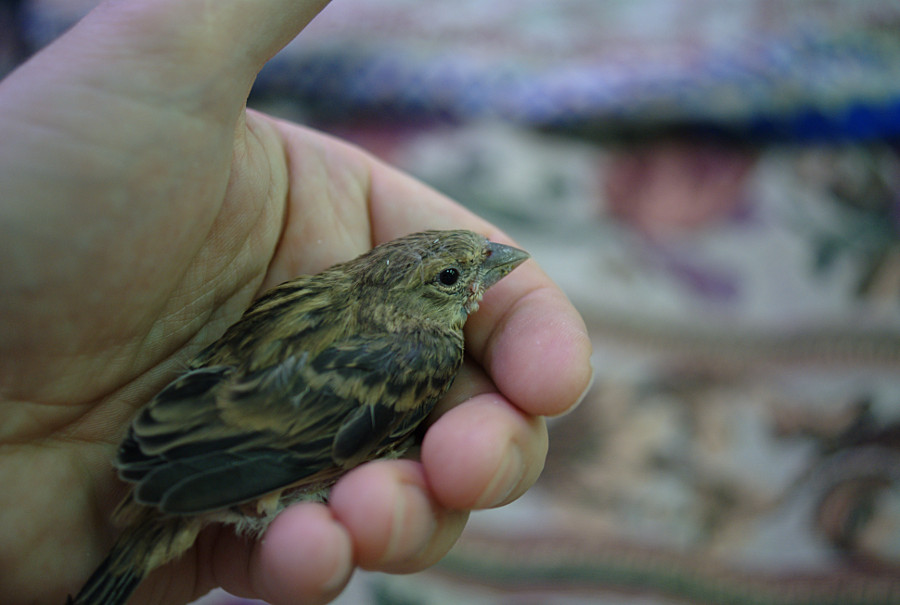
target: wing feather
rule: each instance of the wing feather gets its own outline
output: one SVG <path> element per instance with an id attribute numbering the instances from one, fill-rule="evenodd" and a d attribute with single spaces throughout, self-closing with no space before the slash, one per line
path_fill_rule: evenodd
<path id="1" fill-rule="evenodd" d="M 381 453 L 392 441 L 411 433 L 452 381 L 463 354 L 445 346 L 439 353 L 426 346 L 427 339 L 406 335 L 390 339 L 356 335 L 313 354 L 306 352 L 288 356 L 266 370 L 224 365 L 192 369 L 167 387 L 136 417 L 116 459 L 120 477 L 135 483 L 134 500 L 172 514 L 198 513 L 243 503 L 284 487 L 316 483 Z"/>

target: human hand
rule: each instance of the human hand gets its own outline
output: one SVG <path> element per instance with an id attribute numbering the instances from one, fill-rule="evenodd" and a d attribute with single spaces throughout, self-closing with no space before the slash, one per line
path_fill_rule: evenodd
<path id="1" fill-rule="evenodd" d="M 247 94 L 258 69 L 320 10 L 325 1 L 122 0 L 105 4 L 0 84 L 0 305 L 0 592 L 7 602 L 59 603 L 78 588 L 110 545 L 116 530 L 107 521 L 122 491 L 109 462 L 132 414 L 161 388 L 193 354 L 220 335 L 261 291 L 299 274 L 315 272 L 399 235 L 427 228 L 471 228 L 496 241 L 508 241 L 497 230 L 440 195 L 350 145 L 311 130 L 243 109 Z M 422 444 L 421 462 L 402 460 L 374 462 L 352 471 L 334 487 L 329 504 L 300 504 L 282 513 L 261 541 L 250 543 L 217 526 L 205 531 L 189 554 L 152 574 L 135 595 L 134 603 L 183 603 L 217 586 L 274 603 L 323 602 L 337 595 L 355 566 L 399 573 L 425 568 L 446 553 L 464 526 L 468 510 L 500 505 L 519 497 L 537 478 L 546 452 L 546 430 L 540 416 L 561 413 L 573 405 L 590 380 L 589 345 L 582 322 L 563 294 L 530 262 L 492 288 L 465 328 L 470 361 L 439 408 Z"/>

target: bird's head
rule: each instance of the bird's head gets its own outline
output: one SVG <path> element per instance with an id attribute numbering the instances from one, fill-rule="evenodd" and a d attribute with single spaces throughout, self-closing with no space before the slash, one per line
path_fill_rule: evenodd
<path id="1" fill-rule="evenodd" d="M 389 304 L 401 315 L 461 328 L 469 314 L 476 310 L 484 292 L 528 258 L 528 253 L 513 247 L 492 242 L 483 236 L 467 230 L 429 231 L 412 234 L 380 245 L 348 264 L 362 296 L 370 296 L 373 304 Z"/>

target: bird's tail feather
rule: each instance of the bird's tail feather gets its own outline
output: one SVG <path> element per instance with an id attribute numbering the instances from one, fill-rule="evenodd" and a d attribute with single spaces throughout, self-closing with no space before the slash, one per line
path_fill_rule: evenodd
<path id="1" fill-rule="evenodd" d="M 131 535 L 125 534 L 115 545 L 111 551 L 96 569 L 74 599 L 70 596 L 67 601 L 67 605 L 124 605 L 143 578 L 145 565 L 140 565 L 141 561 L 133 560 L 137 550 L 134 540 L 130 539 Z"/>
<path id="2" fill-rule="evenodd" d="M 142 580 L 152 569 L 180 555 L 193 541 L 197 531 L 184 534 L 185 524 L 179 519 L 163 519 L 154 516 L 155 512 L 148 509 L 144 511 L 120 536 L 107 556 L 93 573 L 74 599 L 70 596 L 66 605 L 124 605 Z M 178 540 L 179 535 L 185 538 L 182 542 Z"/>
<path id="3" fill-rule="evenodd" d="M 133 567 L 122 570 L 113 570 L 112 561 L 117 554 L 114 549 L 97 568 L 74 599 L 70 596 L 67 601 L 67 605 L 125 605 L 133 592 L 142 579 L 143 572 Z"/>

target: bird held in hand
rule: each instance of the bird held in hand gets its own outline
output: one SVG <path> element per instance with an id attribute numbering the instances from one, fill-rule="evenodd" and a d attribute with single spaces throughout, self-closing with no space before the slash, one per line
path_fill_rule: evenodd
<path id="1" fill-rule="evenodd" d="M 484 291 L 528 258 L 528 254 L 466 230 L 420 232 L 378 246 L 363 255 L 313 276 L 302 276 L 274 288 L 259 298 L 223 336 L 196 356 L 185 371 L 139 411 L 117 453 L 115 464 L 120 478 L 130 484 L 130 491 L 114 513 L 116 522 L 126 527 L 111 551 L 70 605 L 123 605 L 146 574 L 189 549 L 204 525 L 215 522 L 234 524 L 239 532 L 259 535 L 283 507 L 302 499 L 321 498 L 341 475 L 367 460 L 400 455 L 410 443 L 413 432 L 451 385 L 463 361 L 463 327 L 468 315 L 476 310 Z"/>

